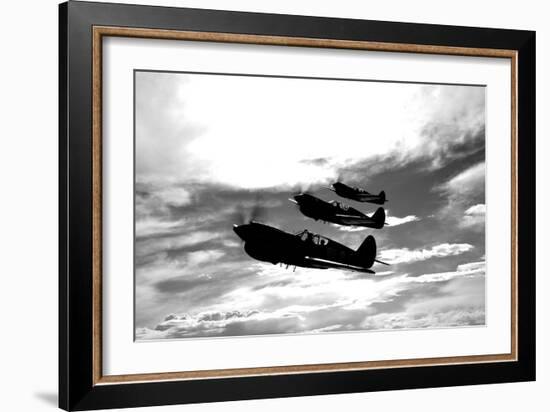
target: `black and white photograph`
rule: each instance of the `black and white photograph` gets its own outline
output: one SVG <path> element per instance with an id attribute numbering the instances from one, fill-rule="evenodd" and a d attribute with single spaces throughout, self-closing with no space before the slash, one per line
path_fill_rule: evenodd
<path id="1" fill-rule="evenodd" d="M 134 185 L 135 341 L 290 334 L 367 332 L 403 329 L 479 327 L 485 326 L 485 104 L 486 89 L 483 85 L 410 83 L 382 80 L 271 76 L 261 75 L 134 70 L 135 181 Z"/>

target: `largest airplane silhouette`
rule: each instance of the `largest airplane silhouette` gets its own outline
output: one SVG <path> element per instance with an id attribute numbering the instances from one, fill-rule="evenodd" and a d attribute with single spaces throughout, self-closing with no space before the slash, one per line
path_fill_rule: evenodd
<path id="1" fill-rule="evenodd" d="M 342 269 L 373 274 L 375 273 L 371 268 L 375 262 L 387 264 L 376 259 L 376 243 L 374 237 L 369 234 L 356 251 L 326 237 L 304 230 L 295 234 L 288 233 L 274 227 L 252 221 L 250 223 L 239 225 L 234 225 L 233 230 L 244 242 L 244 249 L 247 254 L 255 259 L 276 264 L 280 263 L 289 266 L 323 269 Z"/>

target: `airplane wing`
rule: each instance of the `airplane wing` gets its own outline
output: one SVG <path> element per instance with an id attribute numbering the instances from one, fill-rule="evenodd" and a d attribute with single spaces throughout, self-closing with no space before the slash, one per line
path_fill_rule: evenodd
<path id="1" fill-rule="evenodd" d="M 376 273 L 369 269 L 357 266 L 345 264 L 328 260 L 306 256 L 305 261 L 310 264 L 315 268 L 325 269 L 329 268 L 338 269 L 350 270 L 367 273 L 374 274 Z"/>
<path id="2" fill-rule="evenodd" d="M 377 200 L 381 199 L 381 196 L 376 194 L 366 193 L 358 193 L 357 195 L 362 201 Z"/>
<path id="3" fill-rule="evenodd" d="M 335 217 L 337 217 L 342 223 L 347 224 L 356 225 L 373 223 L 373 221 L 370 217 L 366 216 L 356 216 L 352 215 L 336 214 Z"/>

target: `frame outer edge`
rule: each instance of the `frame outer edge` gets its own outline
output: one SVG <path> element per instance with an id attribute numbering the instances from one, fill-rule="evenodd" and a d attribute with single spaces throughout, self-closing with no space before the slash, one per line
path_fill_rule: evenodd
<path id="1" fill-rule="evenodd" d="M 88 14 L 89 7 L 106 11 L 111 5 L 103 3 L 87 3 L 69 0 L 65 5 L 67 17 L 66 34 L 66 103 L 67 129 L 65 167 L 67 174 L 65 184 L 67 197 L 65 218 L 67 244 L 66 275 L 67 294 L 64 303 L 66 310 L 66 332 L 67 336 L 66 355 L 67 387 L 66 410 L 80 410 L 87 409 L 88 399 L 94 395 L 93 378 L 93 346 L 92 331 L 93 327 L 92 304 L 92 255 L 93 251 L 92 226 L 92 168 L 91 111 L 92 79 L 91 66 L 92 58 L 90 37 L 91 33 L 90 19 L 97 18 Z"/>
<path id="2" fill-rule="evenodd" d="M 536 240 L 535 236 L 536 230 L 536 32 L 531 32 L 518 52 L 518 133 L 521 137 L 518 141 L 518 159 L 524 159 L 518 162 L 518 184 L 520 180 L 523 184 L 518 187 L 518 257 L 519 273 L 518 282 L 519 287 L 518 296 L 518 314 L 522 321 L 518 323 L 519 351 L 519 362 L 524 380 L 536 380 Z"/>
<path id="3" fill-rule="evenodd" d="M 68 135 L 67 124 L 68 117 L 67 113 L 68 101 L 67 97 L 68 75 L 67 67 L 68 59 L 67 49 L 68 41 L 67 31 L 68 21 L 68 3 L 63 3 L 58 5 L 58 57 L 59 61 L 58 76 L 58 99 L 59 103 L 58 124 L 59 133 L 58 138 L 58 219 L 59 223 L 58 236 L 58 281 L 59 285 L 58 334 L 59 345 L 58 350 L 58 406 L 65 410 L 69 410 L 69 391 L 68 356 L 68 317 L 67 262 L 68 255 L 67 250 L 68 241 L 67 236 L 67 178 L 68 174 L 67 161 L 68 146 L 67 139 Z"/>
<path id="4" fill-rule="evenodd" d="M 92 318 L 88 305 L 91 268 L 84 266 L 91 255 L 91 233 L 86 233 L 92 226 L 92 215 L 86 211 L 91 194 L 92 182 L 89 167 L 91 163 L 91 139 L 87 138 L 91 125 L 91 114 L 86 111 L 90 103 L 86 100 L 91 91 L 91 72 L 89 78 L 87 66 L 91 57 L 91 45 L 87 44 L 93 24 L 107 24 L 114 21 L 125 21 L 130 27 L 135 20 L 152 24 L 164 13 L 159 7 L 135 6 L 71 1 L 60 6 L 60 115 L 60 171 L 60 251 L 60 407 L 67 410 L 124 407 L 280 397 L 448 386 L 533 380 L 535 376 L 535 321 L 534 243 L 535 218 L 534 213 L 535 93 L 535 49 L 534 32 L 505 30 L 483 29 L 430 25 L 444 37 L 429 41 L 435 44 L 475 43 L 494 48 L 506 46 L 519 52 L 518 87 L 522 93 L 518 97 L 518 129 L 522 136 L 518 143 L 518 153 L 523 155 L 524 163 L 517 164 L 524 196 L 517 200 L 524 229 L 518 233 L 523 245 L 519 267 L 527 277 L 520 277 L 519 301 L 522 307 L 518 335 L 522 338 L 519 347 L 519 361 L 513 364 L 492 363 L 473 377 L 467 378 L 465 371 L 474 371 L 474 366 L 436 367 L 420 368 L 416 374 L 420 379 L 403 383 L 411 375 L 408 369 L 395 369 L 389 381 L 385 370 L 373 371 L 369 376 L 383 379 L 365 379 L 362 372 L 332 373 L 330 385 L 325 378 L 312 373 L 305 382 L 299 375 L 289 375 L 214 380 L 189 381 L 184 388 L 179 382 L 94 386 L 91 374 L 93 357 L 91 345 Z M 231 14 L 237 18 L 234 25 L 227 23 L 228 12 L 188 9 L 189 15 L 198 19 L 174 23 L 171 19 L 169 24 L 193 28 L 205 19 L 210 19 L 208 25 L 227 27 L 258 26 L 249 19 L 257 14 L 237 12 Z M 373 25 L 392 26 L 402 32 L 405 23 L 372 22 Z M 269 15 L 273 18 L 303 21 L 304 16 Z M 323 29 L 332 24 L 327 17 L 313 31 Z M 411 29 L 418 26 L 430 38 L 428 25 L 410 25 Z M 349 29 L 334 35 L 356 37 Z M 76 229 L 76 222 L 85 226 L 81 235 Z M 261 32 L 279 31 L 271 27 L 257 29 Z M 69 179 L 69 160 L 75 168 Z M 172 18 L 187 10 L 175 9 Z M 412 35 L 404 43 L 411 42 L 420 36 Z M 457 29 L 468 31 L 466 38 Z M 69 101 L 77 107 L 69 111 Z M 72 268 L 69 285 L 69 263 Z M 72 246 L 69 252 L 69 232 Z M 74 75 L 70 86 L 70 72 Z M 473 39 L 473 33 L 481 34 Z M 263 14 L 262 21 L 269 17 Z M 348 20 L 340 19 L 342 24 Z"/>

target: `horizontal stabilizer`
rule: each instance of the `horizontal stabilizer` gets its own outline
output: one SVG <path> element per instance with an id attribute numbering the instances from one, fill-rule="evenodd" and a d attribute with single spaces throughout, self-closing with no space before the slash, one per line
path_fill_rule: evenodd
<path id="1" fill-rule="evenodd" d="M 389 266 L 390 264 L 379 260 L 377 259 L 373 260 L 378 263 L 383 264 Z"/>

